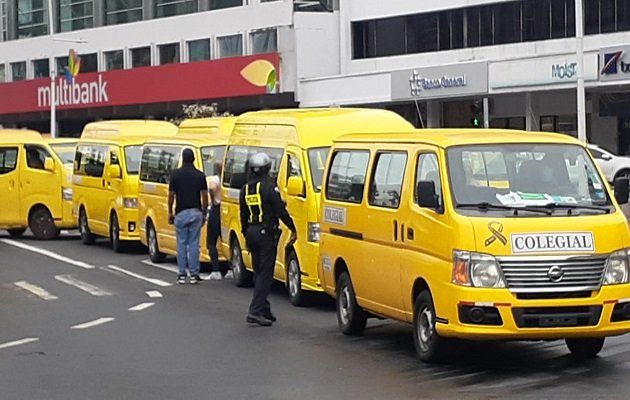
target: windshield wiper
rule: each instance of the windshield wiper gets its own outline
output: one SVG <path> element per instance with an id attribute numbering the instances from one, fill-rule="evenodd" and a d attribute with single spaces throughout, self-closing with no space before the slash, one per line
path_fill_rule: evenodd
<path id="1" fill-rule="evenodd" d="M 547 209 L 561 209 L 559 208 L 567 209 L 568 215 L 572 215 L 572 210 L 579 209 L 592 210 L 597 211 L 601 211 L 607 214 L 611 212 L 610 208 L 602 206 L 581 205 L 569 203 L 550 203 L 539 207 L 544 207 Z"/>
<path id="2" fill-rule="evenodd" d="M 545 208 L 533 208 L 529 206 L 510 206 L 504 205 L 494 204 L 487 202 L 480 202 L 478 203 L 461 203 L 457 205 L 457 208 L 477 208 L 486 211 L 491 209 L 500 210 L 506 210 L 513 211 L 514 215 L 518 215 L 518 211 L 536 212 L 541 213 L 548 215 L 552 215 L 552 211 Z"/>

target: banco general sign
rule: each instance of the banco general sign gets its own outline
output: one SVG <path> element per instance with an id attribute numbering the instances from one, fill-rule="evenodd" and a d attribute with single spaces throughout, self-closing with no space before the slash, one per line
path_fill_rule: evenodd
<path id="1" fill-rule="evenodd" d="M 391 73 L 391 97 L 393 101 L 400 100 L 425 99 L 452 96 L 483 94 L 488 93 L 488 67 L 487 62 L 476 62 L 434 67 L 419 68 L 408 70 L 396 71 Z"/>
<path id="2" fill-rule="evenodd" d="M 603 49 L 600 52 L 600 62 L 599 75 L 600 81 L 611 81 L 626 80 L 630 79 L 630 46 L 626 46 L 624 47 L 619 47 Z"/>

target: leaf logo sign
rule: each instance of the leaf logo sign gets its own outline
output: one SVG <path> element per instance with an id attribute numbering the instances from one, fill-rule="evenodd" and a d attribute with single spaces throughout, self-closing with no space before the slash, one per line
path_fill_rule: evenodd
<path id="1" fill-rule="evenodd" d="M 243 78 L 253 85 L 259 87 L 266 87 L 266 94 L 272 94 L 277 92 L 277 77 L 276 68 L 269 61 L 263 60 L 256 60 L 244 67 L 240 73 Z"/>

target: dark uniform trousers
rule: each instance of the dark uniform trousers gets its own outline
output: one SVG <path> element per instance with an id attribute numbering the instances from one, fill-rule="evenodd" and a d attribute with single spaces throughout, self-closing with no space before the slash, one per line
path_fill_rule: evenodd
<path id="1" fill-rule="evenodd" d="M 250 225 L 247 229 L 247 233 L 246 238 L 248 247 L 251 252 L 255 283 L 254 294 L 249 309 L 249 313 L 253 315 L 267 316 L 271 314 L 270 305 L 267 299 L 272 287 L 276 256 L 277 254 L 277 241 L 275 233 L 269 228 L 262 225 Z"/>

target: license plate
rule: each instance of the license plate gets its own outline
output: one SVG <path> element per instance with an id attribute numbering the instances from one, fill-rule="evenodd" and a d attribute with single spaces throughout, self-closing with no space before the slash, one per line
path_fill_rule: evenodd
<path id="1" fill-rule="evenodd" d="M 539 323 L 541 327 L 555 327 L 576 326 L 577 324 L 577 318 L 571 317 L 541 317 Z"/>

